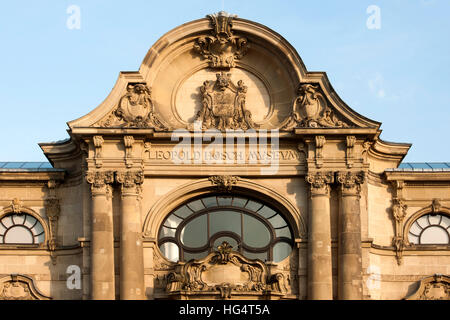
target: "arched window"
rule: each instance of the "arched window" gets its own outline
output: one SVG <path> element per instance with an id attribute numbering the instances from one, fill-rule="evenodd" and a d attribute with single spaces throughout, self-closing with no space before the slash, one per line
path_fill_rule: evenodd
<path id="1" fill-rule="evenodd" d="M 408 235 L 408 239 L 411 244 L 415 244 L 419 245 L 424 244 L 450 244 L 450 218 L 442 214 L 426 214 L 417 219 L 410 227 Z"/>
<path id="2" fill-rule="evenodd" d="M 225 240 L 232 245 L 234 250 L 251 259 L 259 259 L 263 261 L 271 261 L 278 262 L 286 258 L 292 252 L 292 233 L 288 224 L 281 214 L 268 205 L 260 201 L 240 196 L 218 195 L 213 195 L 191 201 L 172 211 L 164 221 L 159 231 L 159 247 L 164 256 L 173 262 L 182 261 L 187 261 L 191 259 L 201 259 L 214 250 Z"/>
<path id="3" fill-rule="evenodd" d="M 3 217 L 0 221 L 0 244 L 38 244 L 44 242 L 45 238 L 45 234 L 44 229 L 40 222 L 30 214 L 21 213 L 23 214 L 9 214 Z"/>

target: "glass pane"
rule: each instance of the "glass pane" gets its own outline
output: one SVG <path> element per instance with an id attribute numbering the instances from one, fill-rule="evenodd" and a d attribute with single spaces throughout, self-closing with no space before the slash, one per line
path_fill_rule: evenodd
<path id="1" fill-rule="evenodd" d="M 276 237 L 284 237 L 291 238 L 291 233 L 288 226 L 285 227 L 280 229 L 275 229 Z"/>
<path id="2" fill-rule="evenodd" d="M 26 228 L 22 226 L 15 226 L 8 230 L 8 231 L 5 236 L 5 243 L 16 244 L 32 244 L 33 242 L 33 237 L 30 231 Z"/>
<path id="3" fill-rule="evenodd" d="M 275 244 L 273 250 L 273 258 L 274 262 L 279 262 L 283 260 L 287 257 L 288 257 L 291 251 L 291 246 L 287 243 L 281 242 L 279 242 Z"/>
<path id="4" fill-rule="evenodd" d="M 440 227 L 435 226 L 431 226 L 431 227 L 426 228 L 423 232 L 420 238 L 420 244 L 448 244 L 449 242 L 449 236 L 446 230 L 445 230 Z"/>
<path id="5" fill-rule="evenodd" d="M 170 215 L 165 222 L 164 225 L 168 227 L 174 228 L 178 227 L 178 226 L 182 221 L 183 220 L 173 215 Z"/>
<path id="6" fill-rule="evenodd" d="M 182 243 L 186 246 L 193 248 L 204 246 L 207 242 L 207 215 L 205 214 L 196 218 L 191 221 L 185 226 L 181 232 L 180 238 Z"/>
<path id="7" fill-rule="evenodd" d="M 0 235 L 3 235 L 4 233 L 7 229 L 1 224 L 0 225 Z"/>
<path id="8" fill-rule="evenodd" d="M 262 206 L 263 205 L 259 203 L 251 200 L 249 200 L 246 206 L 246 208 L 255 212 L 259 210 Z"/>
<path id="9" fill-rule="evenodd" d="M 418 226 L 417 222 L 414 222 L 410 229 L 410 232 L 413 234 L 418 236 L 422 230 L 422 228 Z"/>
<path id="10" fill-rule="evenodd" d="M 230 206 L 232 202 L 232 197 L 217 197 L 217 199 L 219 206 Z"/>
<path id="11" fill-rule="evenodd" d="M 166 242 L 160 246 L 160 249 L 163 255 L 169 260 L 173 262 L 177 262 L 179 259 L 179 251 L 178 246 L 174 243 L 170 242 Z"/>
<path id="12" fill-rule="evenodd" d="M 36 219 L 33 217 L 29 215 L 27 215 L 26 218 L 24 225 L 29 228 L 30 228 L 36 223 Z"/>
<path id="13" fill-rule="evenodd" d="M 41 235 L 33 237 L 35 238 L 35 243 L 43 243 L 45 239 L 45 235 L 43 232 Z"/>
<path id="14" fill-rule="evenodd" d="M 260 221 L 255 218 L 248 215 L 244 215 L 243 220 L 244 224 L 243 229 L 244 233 L 243 238 L 243 242 L 247 245 L 255 248 L 259 248 L 267 246 L 271 240 L 270 233 L 266 226 Z"/>
<path id="15" fill-rule="evenodd" d="M 202 199 L 203 203 L 208 207 L 216 207 L 217 205 L 217 201 L 215 196 L 211 197 L 204 198 Z"/>
<path id="16" fill-rule="evenodd" d="M 419 237 L 411 234 L 411 232 L 408 236 L 408 239 L 410 243 L 415 244 L 419 244 Z"/>
<path id="17" fill-rule="evenodd" d="M 259 210 L 258 213 L 259 214 L 265 218 L 269 218 L 275 215 L 276 213 L 276 211 L 275 211 L 270 208 L 266 206 L 265 206 Z"/>
<path id="18" fill-rule="evenodd" d="M 199 211 L 205 208 L 201 201 L 200 200 L 196 200 L 192 202 L 187 205 L 194 211 Z"/>
<path id="19" fill-rule="evenodd" d="M 429 225 L 429 223 L 426 216 L 427 215 L 423 216 L 418 219 L 417 218 L 417 223 L 418 223 L 420 227 L 425 228 Z"/>
<path id="20" fill-rule="evenodd" d="M 450 227 L 450 219 L 446 216 L 442 216 L 442 220 L 440 224 L 442 227 L 446 228 Z"/>
<path id="21" fill-rule="evenodd" d="M 283 227 L 287 225 L 284 219 L 279 214 L 268 220 L 272 225 L 274 228 L 278 228 Z"/>
<path id="22" fill-rule="evenodd" d="M 217 248 L 225 241 L 229 243 L 233 248 L 231 249 L 234 251 L 238 251 L 238 244 L 236 240 L 230 237 L 221 237 L 217 239 L 216 239 L 213 245 L 213 249 L 216 251 L 218 250 Z"/>
<path id="23" fill-rule="evenodd" d="M 31 231 L 32 231 L 34 235 L 38 235 L 44 232 L 44 230 L 41 224 L 38 222 L 35 226 Z"/>
<path id="24" fill-rule="evenodd" d="M 12 216 L 7 216 L 2 219 L 2 224 L 6 227 L 8 228 L 12 226 L 13 224 L 11 217 Z"/>
<path id="25" fill-rule="evenodd" d="M 208 255 L 208 252 L 204 251 L 206 252 L 194 253 L 192 253 L 184 252 L 184 261 L 188 261 L 192 259 L 200 260 Z"/>
<path id="26" fill-rule="evenodd" d="M 263 261 L 266 261 L 268 259 L 267 254 L 266 252 L 260 253 L 252 253 L 244 250 L 244 256 L 250 259 L 259 259 Z"/>
<path id="27" fill-rule="evenodd" d="M 186 218 L 194 213 L 192 210 L 191 210 L 186 206 L 182 206 L 182 207 L 175 211 L 173 213 L 182 218 Z"/>
<path id="28" fill-rule="evenodd" d="M 431 225 L 439 225 L 440 221 L 442 216 L 440 215 L 428 215 L 428 218 Z"/>
<path id="29" fill-rule="evenodd" d="M 239 198 L 234 198 L 233 201 L 233 206 L 240 207 L 244 207 L 247 202 L 247 199 Z"/>
<path id="30" fill-rule="evenodd" d="M 12 215 L 11 217 L 14 224 L 15 225 L 22 225 L 24 221 L 26 216 L 25 214 L 19 215 L 15 214 L 17 215 Z"/>
<path id="31" fill-rule="evenodd" d="M 231 211 L 218 211 L 210 213 L 210 234 L 211 238 L 215 233 L 222 231 L 230 231 L 234 232 L 240 236 L 241 236 L 241 214 L 237 212 Z"/>
<path id="32" fill-rule="evenodd" d="M 175 237 L 176 229 L 171 229 L 163 226 L 160 231 L 159 239 L 166 237 Z"/>

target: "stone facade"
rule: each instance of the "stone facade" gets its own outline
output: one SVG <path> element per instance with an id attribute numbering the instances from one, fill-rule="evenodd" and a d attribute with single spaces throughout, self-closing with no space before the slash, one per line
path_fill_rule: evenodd
<path id="1" fill-rule="evenodd" d="M 380 123 L 366 118 L 349 108 L 334 91 L 325 73 L 307 71 L 297 52 L 277 33 L 259 24 L 221 12 L 183 25 L 169 32 L 153 45 L 137 72 L 121 72 L 116 84 L 104 102 L 87 115 L 68 123 L 70 138 L 64 141 L 40 144 L 53 169 L 0 169 L 0 219 L 13 215 L 34 217 L 43 227 L 42 240 L 34 244 L 0 243 L 0 299 L 379 299 L 449 299 L 450 243 L 428 244 L 414 243 L 409 232 L 418 218 L 450 217 L 450 170 L 398 170 L 411 145 L 382 141 Z M 225 241 L 203 258 L 187 261 L 170 261 L 161 251 L 159 231 L 167 216 L 188 201 L 209 195 L 238 196 L 258 199 L 278 211 L 289 224 L 292 251 L 281 261 L 266 261 L 250 258 Z"/>

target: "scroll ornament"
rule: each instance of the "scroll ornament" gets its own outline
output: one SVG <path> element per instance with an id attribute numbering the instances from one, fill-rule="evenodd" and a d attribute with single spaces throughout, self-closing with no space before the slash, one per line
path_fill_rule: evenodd
<path id="1" fill-rule="evenodd" d="M 119 101 L 118 105 L 105 120 L 99 122 L 99 126 L 104 127 L 123 127 L 146 128 L 153 128 L 162 131 L 167 130 L 167 126 L 162 123 L 154 113 L 154 108 L 151 97 L 151 89 L 146 84 L 140 83 L 136 83 L 127 85 L 127 92 Z"/>
<path id="2" fill-rule="evenodd" d="M 202 107 L 195 117 L 195 122 L 200 123 L 203 130 L 211 128 L 216 128 L 220 130 L 231 129 L 240 129 L 245 130 L 258 127 L 251 119 L 251 112 L 245 109 L 247 87 L 240 79 L 236 86 L 231 80 L 231 74 L 226 74 L 222 72 L 216 74 L 217 81 L 205 81 L 203 85 L 200 89 L 202 102 Z"/>
<path id="3" fill-rule="evenodd" d="M 297 127 L 306 128 L 331 127 L 336 127 L 340 128 L 349 126 L 338 118 L 327 104 L 327 101 L 323 94 L 320 92 L 319 85 L 304 84 L 299 87 L 298 95 L 293 104 L 293 109 L 289 117 L 282 126 L 282 129 L 286 130 L 290 130 Z"/>
<path id="4" fill-rule="evenodd" d="M 235 16 L 222 11 L 216 14 L 206 16 L 210 19 L 213 29 L 212 35 L 198 38 L 194 46 L 194 50 L 203 56 L 209 62 L 209 66 L 213 68 L 230 68 L 235 67 L 236 63 L 235 61 L 240 59 L 247 53 L 247 40 L 246 38 L 234 36 L 232 32 L 232 20 Z"/>
<path id="5" fill-rule="evenodd" d="M 279 274 L 269 275 L 268 269 L 262 261 L 258 260 L 249 260 L 237 252 L 233 251 L 231 246 L 225 241 L 217 247 L 217 251 L 211 253 L 206 257 L 200 260 L 191 260 L 178 266 L 175 272 L 170 273 L 168 279 L 167 290 L 169 294 L 182 294 L 189 295 L 201 293 L 219 294 L 222 299 L 231 298 L 231 294 L 244 294 L 253 293 L 282 295 L 285 293 L 284 274 Z M 222 266 L 230 268 L 230 281 L 219 283 L 209 283 L 208 278 L 208 273 L 213 272 L 217 266 Z M 245 273 L 244 277 L 233 275 L 233 270 L 237 267 L 240 273 Z"/>

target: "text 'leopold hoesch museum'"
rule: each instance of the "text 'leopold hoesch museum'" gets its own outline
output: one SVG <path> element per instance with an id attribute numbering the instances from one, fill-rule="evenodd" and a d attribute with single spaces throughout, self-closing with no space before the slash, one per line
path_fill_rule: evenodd
<path id="1" fill-rule="evenodd" d="M 39 144 L 50 163 L 0 163 L 0 299 L 450 299 L 450 163 L 401 163 L 411 144 L 385 142 L 380 137 L 380 123 L 364 117 L 347 106 L 334 91 L 325 73 L 307 71 L 296 50 L 277 33 L 260 24 L 221 12 L 185 24 L 167 33 L 151 47 L 138 72 L 121 72 L 113 89 L 103 103 L 86 115 L 68 123 L 69 140 Z"/>

